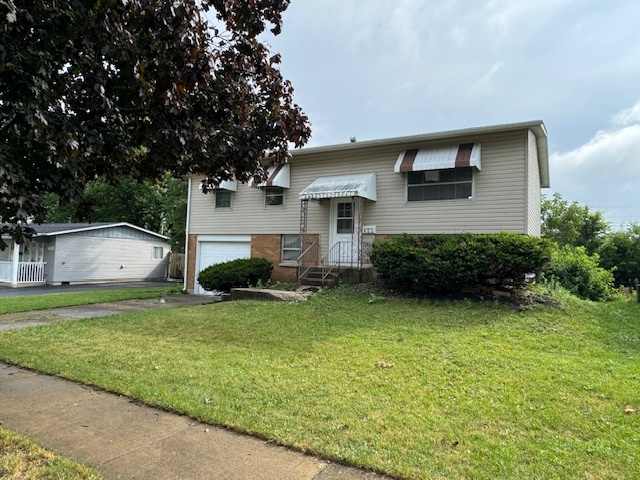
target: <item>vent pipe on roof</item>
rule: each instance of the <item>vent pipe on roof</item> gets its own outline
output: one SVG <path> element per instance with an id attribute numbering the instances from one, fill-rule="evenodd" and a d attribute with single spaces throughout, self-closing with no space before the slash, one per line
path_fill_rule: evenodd
<path id="1" fill-rule="evenodd" d="M 350 137 L 350 141 L 351 143 L 355 143 L 357 140 L 355 136 L 351 136 L 353 137 Z"/>

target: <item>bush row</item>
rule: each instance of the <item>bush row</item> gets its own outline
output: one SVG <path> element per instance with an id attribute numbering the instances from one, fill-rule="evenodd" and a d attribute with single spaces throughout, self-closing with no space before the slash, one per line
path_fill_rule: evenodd
<path id="1" fill-rule="evenodd" d="M 373 247 L 372 262 L 377 269 L 382 279 L 395 288 L 416 291 L 432 291 L 436 292 L 455 291 L 466 285 L 484 285 L 500 288 L 523 285 L 527 274 L 539 274 L 550 260 L 553 243 L 547 239 L 526 236 L 513 233 L 501 233 L 499 234 L 434 234 L 413 236 L 407 234 L 395 237 L 389 241 L 375 243 Z"/>

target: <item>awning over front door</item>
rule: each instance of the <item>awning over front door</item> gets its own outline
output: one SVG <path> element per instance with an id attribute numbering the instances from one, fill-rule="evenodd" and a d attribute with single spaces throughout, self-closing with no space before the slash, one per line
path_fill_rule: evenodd
<path id="1" fill-rule="evenodd" d="M 343 175 L 337 176 L 321 177 L 316 180 L 299 193 L 300 200 L 321 199 L 344 197 L 360 197 L 375 201 L 377 200 L 376 193 L 376 173 L 368 173 L 366 174 Z"/>
<path id="2" fill-rule="evenodd" d="M 404 151 L 400 154 L 394 167 L 394 173 L 400 173 L 418 171 L 449 169 L 468 167 L 476 167 L 479 171 L 481 168 L 481 147 L 480 143 L 468 143 L 443 147 L 422 149 L 412 149 Z"/>

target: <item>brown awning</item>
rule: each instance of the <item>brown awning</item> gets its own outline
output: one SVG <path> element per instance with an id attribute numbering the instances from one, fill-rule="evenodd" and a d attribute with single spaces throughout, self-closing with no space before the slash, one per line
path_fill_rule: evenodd
<path id="1" fill-rule="evenodd" d="M 394 172 L 398 173 L 429 170 L 436 170 L 469 167 L 476 167 L 479 171 L 481 168 L 481 147 L 480 143 L 467 143 L 452 146 L 423 149 L 410 149 L 405 151 L 400 154 L 394 167 Z"/>

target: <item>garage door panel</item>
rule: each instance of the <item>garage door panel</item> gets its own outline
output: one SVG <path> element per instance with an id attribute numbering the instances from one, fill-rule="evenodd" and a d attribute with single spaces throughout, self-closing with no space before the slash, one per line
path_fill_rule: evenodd
<path id="1" fill-rule="evenodd" d="M 228 242 L 220 241 L 213 241 L 209 242 L 200 242 L 198 273 L 208 266 L 233 260 L 241 258 L 250 258 L 251 254 L 251 246 L 250 242 L 232 241 Z M 196 293 L 204 294 L 208 292 L 197 283 L 197 274 L 196 276 Z"/>

